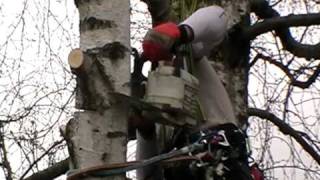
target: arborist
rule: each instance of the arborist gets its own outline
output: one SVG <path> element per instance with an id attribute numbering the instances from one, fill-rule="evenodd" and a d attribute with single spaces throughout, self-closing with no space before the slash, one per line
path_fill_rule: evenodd
<path id="1" fill-rule="evenodd" d="M 154 63 L 160 61 L 167 60 L 171 60 L 174 55 L 173 52 L 174 47 L 183 44 L 191 44 L 196 75 L 199 81 L 199 100 L 202 107 L 204 119 L 207 121 L 203 124 L 203 128 L 210 128 L 228 124 L 226 125 L 232 128 L 237 127 L 237 121 L 228 95 L 223 85 L 214 69 L 207 59 L 207 57 L 214 48 L 221 44 L 225 37 L 227 32 L 227 17 L 223 8 L 215 5 L 199 9 L 181 23 L 178 25 L 172 22 L 167 22 L 157 25 L 148 31 L 143 41 L 143 55 L 149 60 Z M 146 138 L 138 134 L 137 153 L 137 159 L 147 159 L 157 154 L 157 142 L 154 134 L 150 137 Z M 160 168 L 151 170 L 152 166 L 148 168 L 137 170 L 137 175 L 139 180 L 151 178 L 159 180 L 163 178 L 159 169 Z M 144 130 L 140 128 L 141 131 L 152 131 L 149 129 Z"/>
<path id="2" fill-rule="evenodd" d="M 185 20 L 179 25 L 169 22 L 157 25 L 147 33 L 143 42 L 143 54 L 152 62 L 156 62 L 162 60 L 170 60 L 172 55 L 172 49 L 174 45 L 186 43 L 191 43 L 192 45 L 193 57 L 195 62 L 196 76 L 199 80 L 200 84 L 200 102 L 203 108 L 205 118 L 211 126 L 227 123 L 232 123 L 236 124 L 236 120 L 229 97 L 224 87 L 216 73 L 205 56 L 209 55 L 211 50 L 220 44 L 224 40 L 227 30 L 227 18 L 223 9 L 218 6 L 209 6 L 198 10 Z"/>

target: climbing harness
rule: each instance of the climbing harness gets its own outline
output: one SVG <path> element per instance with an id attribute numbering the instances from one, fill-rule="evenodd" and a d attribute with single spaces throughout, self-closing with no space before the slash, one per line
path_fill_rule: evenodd
<path id="1" fill-rule="evenodd" d="M 191 174 L 195 177 L 190 179 L 211 179 L 218 180 L 222 179 L 231 180 L 252 180 L 247 162 L 248 156 L 246 145 L 246 138 L 243 132 L 234 125 L 232 124 L 224 124 L 219 126 L 201 131 L 196 133 L 191 133 L 185 132 L 189 136 L 185 136 L 185 134 L 177 132 L 177 135 L 187 137 L 184 143 L 186 144 L 194 142 L 198 142 L 205 145 L 204 151 L 191 153 L 199 158 L 199 161 L 194 161 L 188 166 L 190 167 L 185 167 L 184 173 L 190 171 L 195 173 Z M 177 179 L 174 173 L 170 173 L 170 168 L 169 170 L 169 179 Z M 174 137 L 171 139 L 175 140 L 180 141 L 180 146 L 184 138 Z M 188 178 L 189 174 L 184 177 L 177 177 L 180 178 Z M 173 146 L 179 146 L 179 141 L 178 144 Z M 202 177 L 204 173 L 206 177 Z"/>
<path id="2" fill-rule="evenodd" d="M 78 171 L 72 171 L 69 173 L 68 180 L 72 180 L 84 176 L 99 176 L 101 177 L 122 174 L 128 171 L 152 165 L 158 163 L 170 163 L 180 161 L 190 161 L 188 169 L 195 172 L 199 169 L 206 169 L 206 179 L 221 180 L 227 179 L 230 180 L 253 180 L 247 162 L 248 156 L 246 138 L 243 132 L 234 125 L 224 125 L 202 131 L 191 137 L 194 139 L 184 143 L 188 145 L 178 148 L 174 144 L 170 150 L 164 153 L 146 160 L 116 164 L 112 164 L 105 166 L 95 167 Z M 193 52 L 186 46 L 181 46 L 175 52 L 176 56 L 173 62 L 164 61 L 158 63 L 157 67 L 154 66 L 150 72 L 145 85 L 145 94 L 142 96 L 131 97 L 122 94 L 112 93 L 113 97 L 127 104 L 128 103 L 134 108 L 142 112 L 143 117 L 163 124 L 172 125 L 176 127 L 186 127 L 191 129 L 204 119 L 198 100 L 198 89 L 199 83 L 197 79 L 193 76 L 194 70 L 193 66 L 192 55 L 187 54 Z M 142 66 L 141 63 L 135 71 L 141 70 Z"/>

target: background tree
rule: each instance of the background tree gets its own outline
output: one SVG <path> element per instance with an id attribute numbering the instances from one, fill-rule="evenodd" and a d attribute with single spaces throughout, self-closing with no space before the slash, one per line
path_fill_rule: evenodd
<path id="1" fill-rule="evenodd" d="M 231 18 L 229 42 L 235 46 L 230 46 L 227 41 L 218 53 L 213 53 L 213 59 L 217 62 L 214 66 L 219 72 L 231 96 L 239 118 L 243 124 L 247 121 L 247 116 L 257 116 L 262 118 L 249 117 L 249 134 L 251 138 L 253 155 L 269 179 L 319 179 L 319 104 L 319 57 L 318 53 L 319 27 L 313 25 L 319 25 L 319 2 L 315 0 L 305 1 L 294 1 L 290 0 L 268 1 L 270 7 L 276 9 L 283 18 L 277 18 L 278 13 L 268 8 L 264 1 L 197 1 L 197 6 L 207 5 L 211 2 L 217 2 L 226 8 Z M 0 148 L 1 166 L 6 179 L 17 179 L 25 177 L 52 165 L 68 157 L 62 138 L 59 134 L 59 126 L 65 124 L 73 112 L 75 82 L 66 61 L 69 50 L 78 47 L 78 14 L 72 1 L 60 1 L 24 1 L 20 4 L 1 1 L 0 24 L 6 31 L 0 36 L 1 80 L 0 92 L 1 104 L 0 108 L 1 116 L 1 144 Z M 163 9 L 171 7 L 178 13 L 177 5 L 180 1 L 170 4 L 166 1 L 152 0 L 146 1 L 149 5 L 153 21 L 163 20 L 168 17 L 161 13 L 169 13 Z M 141 29 L 132 31 L 132 35 L 142 34 Z M 147 27 L 136 23 L 134 27 Z M 239 50 L 237 42 L 244 48 Z M 238 27 L 232 25 L 242 22 Z M 251 24 L 247 21 L 250 14 Z M 291 13 L 307 15 L 298 16 Z M 217 57 L 224 58 L 221 62 Z M 243 110 L 248 105 L 248 111 Z M 57 165 L 62 164 L 67 161 L 62 161 Z M 16 157 L 22 160 L 17 162 Z M 289 32 L 287 27 L 291 27 Z"/>
<path id="2" fill-rule="evenodd" d="M 0 1 L 1 6 L 0 11 L 1 36 L 0 37 L 0 108 L 0 163 L 1 170 L 0 175 L 0 179 L 22 179 L 32 174 L 66 159 L 68 156 L 63 139 L 60 135 L 59 131 L 59 127 L 65 124 L 73 112 L 74 106 L 74 89 L 75 83 L 74 79 L 70 74 L 70 69 L 66 59 L 70 49 L 78 46 L 79 40 L 77 12 L 72 1 L 26 1 L 12 2 Z"/>

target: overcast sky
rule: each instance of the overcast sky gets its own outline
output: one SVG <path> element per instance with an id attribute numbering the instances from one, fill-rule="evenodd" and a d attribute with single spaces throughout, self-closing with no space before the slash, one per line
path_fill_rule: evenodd
<path id="1" fill-rule="evenodd" d="M 72 0 L 14 0 L 10 1 L 6 0 L 0 0 L 0 63 L 1 67 L 0 86 L 0 92 L 6 92 L 15 87 L 16 83 L 22 83 L 26 82 L 26 86 L 22 86 L 21 93 L 27 102 L 35 96 L 32 92 L 37 92 L 39 87 L 32 86 L 36 84 L 42 87 L 46 87 L 45 90 L 49 92 L 53 84 L 56 89 L 68 85 L 68 88 L 62 92 L 59 102 L 65 102 L 71 94 L 75 82 L 71 81 L 71 76 L 63 72 L 69 70 L 67 62 L 67 57 L 70 50 L 79 46 L 79 25 L 78 13 L 74 5 Z M 143 27 L 150 27 L 150 18 L 145 17 L 146 6 L 137 0 L 132 0 L 133 7 L 132 22 L 133 20 L 131 36 L 135 38 L 131 40 L 132 46 L 141 50 L 141 46 L 140 42 L 147 29 L 139 28 L 143 22 Z M 267 92 L 261 81 L 253 75 L 250 80 L 250 86 L 249 90 L 253 97 L 256 106 L 264 106 L 266 96 L 261 96 L 261 93 L 271 94 L 275 92 Z M 285 145 L 278 145 L 284 142 L 280 139 L 286 137 L 278 133 L 277 128 L 270 128 L 270 133 L 276 133 L 279 138 L 275 138 L 270 150 L 278 154 L 276 161 L 282 162 L 291 155 L 290 149 Z M 318 109 L 320 103 L 315 104 L 311 101 L 303 104 L 300 108 L 304 111 L 306 116 L 310 115 L 319 114 Z M 13 114 L 26 105 L 21 102 L 14 102 L 10 109 L 2 106 L 0 118 L 2 114 Z M 17 148 L 13 148 L 11 156 L 17 159 L 13 165 L 13 168 L 23 172 L 23 167 L 21 167 L 23 154 L 18 153 Z M 299 100 L 312 98 L 318 89 L 310 89 L 311 93 L 296 89 L 295 99 Z M 284 74 L 276 69 L 270 69 L 267 81 L 275 81 Z M 320 39 L 319 33 L 313 36 L 308 42 L 316 43 Z M 0 99 L 9 98 L 13 98 L 15 94 L 10 94 L 0 93 Z M 50 140 L 55 140 L 59 137 L 58 129 L 51 134 L 56 137 Z M 261 142 L 257 139 L 251 146 L 261 146 Z M 62 159 L 66 154 L 66 150 L 57 157 Z M 292 12 L 291 7 L 278 7 L 283 9 L 287 8 L 287 12 Z M 12 127 L 14 132 L 19 133 L 18 126 Z M 66 113 L 62 115 L 66 120 L 71 114 Z M 309 122 L 319 120 L 312 117 Z M 61 118 L 61 116 L 53 115 L 50 117 Z M 259 37 L 265 39 L 270 38 L 266 36 Z M 276 48 L 269 46 L 270 50 L 274 50 Z M 303 158 L 307 158 L 311 162 L 303 152 Z M 268 69 L 273 67 L 260 66 Z M 268 39 L 268 41 L 277 41 L 274 39 Z M 144 72 L 148 72 L 148 65 Z M 303 8 L 298 11 L 305 12 Z M 59 121 L 62 125 L 64 121 Z M 315 132 L 319 132 L 319 127 Z M 286 15 L 285 11 L 281 14 Z M 253 129 L 252 134 L 256 133 Z M 48 99 L 42 103 L 48 102 Z M 316 98 L 319 98 L 318 93 Z M 52 113 L 57 111 L 52 110 Z"/>

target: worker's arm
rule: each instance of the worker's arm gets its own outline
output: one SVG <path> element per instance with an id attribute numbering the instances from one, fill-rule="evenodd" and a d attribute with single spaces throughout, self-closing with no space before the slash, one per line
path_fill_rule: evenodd
<path id="1" fill-rule="evenodd" d="M 216 46 L 222 42 L 224 38 L 227 31 L 227 20 L 224 9 L 218 6 L 211 6 L 202 8 L 193 13 L 193 14 L 180 24 L 180 26 L 186 26 L 183 28 L 191 28 L 187 30 L 189 38 L 192 38 L 192 42 L 195 55 L 198 58 L 209 55 L 210 50 L 211 50 Z"/>
<path id="2" fill-rule="evenodd" d="M 217 74 L 209 62 L 206 57 L 205 57 L 195 63 L 196 78 L 197 77 L 199 81 L 199 98 L 206 121 L 199 129 L 204 129 L 227 123 L 236 124 L 236 119 L 230 99 L 228 94 Z"/>
<path id="3" fill-rule="evenodd" d="M 171 22 L 161 24 L 148 31 L 145 37 L 142 45 L 143 47 L 145 57 L 153 62 L 161 60 L 171 60 L 173 46 L 185 43 L 192 43 L 194 52 L 196 58 L 200 58 L 209 54 L 210 50 L 222 42 L 226 33 L 227 29 L 227 19 L 223 9 L 218 6 L 209 6 L 198 10 L 185 20 L 179 26 Z"/>

